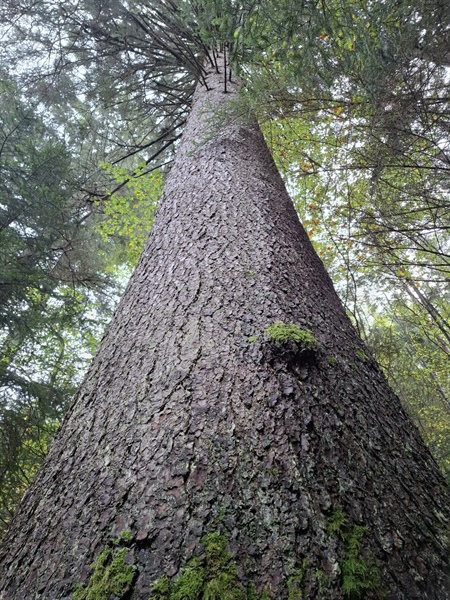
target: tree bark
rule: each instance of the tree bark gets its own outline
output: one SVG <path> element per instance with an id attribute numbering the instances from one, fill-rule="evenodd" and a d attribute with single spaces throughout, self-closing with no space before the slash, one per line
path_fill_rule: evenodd
<path id="1" fill-rule="evenodd" d="M 268 589 L 271 598 L 286 599 L 291 578 L 302 569 L 295 598 L 385 598 L 397 600 L 450 599 L 448 583 L 450 514 L 448 489 L 433 459 L 347 318 L 325 270 L 302 227 L 256 123 L 230 118 L 216 130 L 211 125 L 212 112 L 224 111 L 237 86 L 228 82 L 228 94 L 224 93 L 224 75 L 210 71 L 206 86 L 198 86 L 193 106 L 148 242 L 98 353 L 41 470 L 26 494 L 4 542 L 1 557 L 0 599 L 71 599 L 75 584 L 89 581 L 89 565 L 111 539 L 129 529 L 133 534 L 128 560 L 138 568 L 127 599 L 149 600 L 153 582 L 164 574 L 174 578 L 191 557 L 202 554 L 201 536 L 217 529 L 224 533 L 237 562 L 240 582 L 254 581 L 258 590 Z M 354 526 L 360 527 L 360 555 L 381 570 L 382 589 L 361 588 L 360 596 L 345 591 L 345 563 Z M 295 343 L 272 341 L 265 328 L 278 321 L 312 331 L 318 347 L 303 353 Z"/>

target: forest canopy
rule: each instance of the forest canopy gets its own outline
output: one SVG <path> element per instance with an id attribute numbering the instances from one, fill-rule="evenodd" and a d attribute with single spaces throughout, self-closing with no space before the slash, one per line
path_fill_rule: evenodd
<path id="1" fill-rule="evenodd" d="M 258 118 L 274 159 L 285 180 L 303 224 L 329 272 L 349 314 L 447 475 L 450 471 L 450 289 L 449 191 L 450 155 L 450 7 L 439 0 L 404 2 L 258 0 L 244 3 L 231 0 L 82 0 L 78 1 L 4 0 L 0 13 L 1 49 L 5 59 L 0 74 L 0 253 L 0 518 L 5 525 L 46 451 L 47 444 L 64 413 L 148 233 L 163 184 L 185 124 L 196 82 L 204 79 L 205 61 L 214 63 L 213 47 L 226 47 L 233 77 L 242 78 L 242 94 L 234 106 L 235 117 L 252 112 Z"/>

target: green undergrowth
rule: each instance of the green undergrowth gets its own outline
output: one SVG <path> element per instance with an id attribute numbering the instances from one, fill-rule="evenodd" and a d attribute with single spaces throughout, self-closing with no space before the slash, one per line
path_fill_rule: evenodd
<path id="1" fill-rule="evenodd" d="M 271 342 L 280 343 L 285 343 L 292 342 L 298 345 L 301 349 L 313 351 L 317 349 L 317 342 L 312 333 L 309 329 L 302 329 L 292 323 L 287 325 L 281 322 L 276 322 L 264 328 L 264 334 L 268 337 Z"/>
<path id="2" fill-rule="evenodd" d="M 77 585 L 71 600 L 109 600 L 113 598 L 120 600 L 131 588 L 136 571 L 136 565 L 126 563 L 126 556 L 129 551 L 128 545 L 132 539 L 132 534 L 128 531 L 124 531 L 102 551 L 91 565 L 92 573 L 86 586 Z"/>
<path id="3" fill-rule="evenodd" d="M 235 560 L 227 548 L 227 538 L 218 532 L 212 532 L 201 539 L 205 552 L 204 558 L 196 557 L 192 558 L 178 576 L 172 580 L 165 575 L 154 582 L 152 590 L 151 600 L 270 600 L 270 594 L 265 590 L 258 594 L 254 585 L 250 584 L 247 589 L 238 581 L 237 568 Z"/>
<path id="4" fill-rule="evenodd" d="M 380 568 L 374 558 L 369 555 L 364 555 L 361 548 L 363 539 L 369 528 L 359 525 L 349 526 L 347 518 L 341 509 L 335 508 L 328 521 L 328 533 L 339 536 L 343 543 L 345 551 L 344 555 L 339 564 L 341 572 L 341 588 L 347 600 L 364 600 L 370 592 L 370 598 L 381 599 L 385 597 L 381 580 Z"/>

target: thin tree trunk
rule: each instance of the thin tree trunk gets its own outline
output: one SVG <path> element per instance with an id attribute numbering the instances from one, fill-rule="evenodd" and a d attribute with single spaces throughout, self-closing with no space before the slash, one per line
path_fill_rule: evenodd
<path id="1" fill-rule="evenodd" d="M 200 86 L 148 243 L 100 349 L 38 476 L 28 491 L 4 543 L 1 565 L 0 599 L 7 600 L 71 598 L 74 583 L 88 583 L 90 564 L 109 540 L 129 529 L 133 534 L 128 560 L 138 567 L 128 599 L 149 600 L 153 582 L 164 574 L 174 578 L 191 557 L 202 553 L 201 536 L 217 529 L 224 533 L 237 562 L 239 580 L 269 591 L 273 599 L 300 598 L 334 599 L 384 597 L 393 600 L 448 599 L 449 496 L 442 477 L 419 436 L 346 317 L 329 278 L 303 230 L 256 123 L 229 120 L 212 134 L 210 112 L 224 109 L 236 86 L 230 82 L 225 95 L 223 76 L 210 71 L 207 88 Z M 264 330 L 279 321 L 313 331 L 318 349 L 300 353 L 293 342 L 275 343 Z M 381 585 L 360 584 L 359 595 L 346 593 L 351 544 L 358 546 L 358 561 L 381 571 Z"/>

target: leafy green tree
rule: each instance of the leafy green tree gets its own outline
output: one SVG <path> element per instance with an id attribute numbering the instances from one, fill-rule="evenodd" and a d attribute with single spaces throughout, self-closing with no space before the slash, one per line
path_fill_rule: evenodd
<path id="1" fill-rule="evenodd" d="M 384 370 L 391 384 L 421 432 L 446 476 L 449 477 L 450 445 L 450 429 L 449 346 L 441 331 L 433 322 L 427 312 L 410 299 L 398 294 L 397 297 L 391 297 L 389 306 L 380 311 L 380 304 L 372 306 L 371 321 L 367 342 Z M 440 294 L 440 299 L 432 298 L 433 302 L 444 311 L 448 311 L 449 298 Z"/>
<path id="2" fill-rule="evenodd" d="M 122 241 L 123 252 L 121 254 L 122 262 L 133 268 L 137 262 L 152 225 L 157 202 L 162 191 L 163 177 L 160 171 L 156 170 L 152 174 L 147 174 L 144 162 L 130 173 L 128 169 L 107 164 L 103 165 L 106 171 L 112 174 L 116 183 L 114 190 L 107 192 L 107 201 L 98 201 L 105 217 L 96 225 L 96 229 L 105 241 L 116 239 Z"/>
<path id="3" fill-rule="evenodd" d="M 48 441 L 56 429 L 80 380 L 86 361 L 92 353 L 110 312 L 113 293 L 112 279 L 104 274 L 114 246 L 109 244 L 110 252 L 92 227 L 86 226 L 89 219 L 95 220 L 92 206 L 82 201 L 76 193 L 76 179 L 71 168 L 71 158 L 65 146 L 36 114 L 36 108 L 21 101 L 16 87 L 4 78 L 0 85 L 1 140 L 0 167 L 0 474 L 0 531 L 4 527 L 46 452 Z"/>

